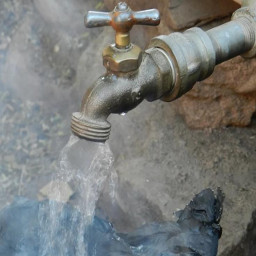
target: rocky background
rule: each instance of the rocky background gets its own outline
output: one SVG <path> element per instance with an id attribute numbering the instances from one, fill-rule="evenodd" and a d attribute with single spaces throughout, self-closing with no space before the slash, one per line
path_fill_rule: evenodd
<path id="1" fill-rule="evenodd" d="M 107 185 L 98 204 L 106 213 L 118 230 L 130 230 L 149 222 L 163 220 L 170 220 L 174 211 L 182 208 L 191 199 L 192 195 L 208 187 L 214 188 L 221 187 L 226 195 L 222 222 L 223 234 L 220 244 L 219 255 L 246 255 L 253 250 L 252 242 L 254 238 L 256 201 L 256 124 L 254 115 L 255 111 L 256 87 L 254 70 L 255 60 L 248 60 L 238 57 L 217 67 L 213 75 L 207 80 L 197 84 L 192 91 L 174 103 L 167 103 L 159 101 L 151 103 L 145 102 L 124 117 L 120 116 L 111 116 L 112 130 L 110 144 L 115 156 L 115 194 L 110 198 L 109 192 L 112 182 Z M 21 195 L 36 199 L 58 167 L 58 155 L 70 135 L 70 114 L 78 110 L 83 93 L 104 70 L 102 65 L 101 50 L 115 38 L 111 28 L 84 29 L 83 16 L 89 10 L 113 10 L 114 1 L 84 0 L 1 0 L 0 5 L 0 174 L 0 209 L 12 200 L 14 196 Z M 163 34 L 197 25 L 207 29 L 229 20 L 232 12 L 239 7 L 239 3 L 228 0 L 191 0 L 135 1 L 129 0 L 129 4 L 136 10 L 155 7 L 160 10 L 162 17 L 161 25 L 157 28 L 145 28 L 137 25 L 132 31 L 132 41 L 142 47 L 146 46 L 153 35 Z M 240 128 L 233 126 L 245 126 Z"/>

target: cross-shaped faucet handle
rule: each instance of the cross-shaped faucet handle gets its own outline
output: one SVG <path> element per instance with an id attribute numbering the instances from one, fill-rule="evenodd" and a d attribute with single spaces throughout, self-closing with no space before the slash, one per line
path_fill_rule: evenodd
<path id="1" fill-rule="evenodd" d="M 117 48 L 128 48 L 130 45 L 130 38 L 129 33 L 133 26 L 134 25 L 146 25 L 155 26 L 159 25 L 160 21 L 160 15 L 158 9 L 153 9 L 135 12 L 131 10 L 131 8 L 124 2 L 119 2 L 112 12 L 101 12 L 89 11 L 85 19 L 85 25 L 89 28 L 107 26 L 111 26 L 116 32 L 116 37 L 115 42 Z"/>

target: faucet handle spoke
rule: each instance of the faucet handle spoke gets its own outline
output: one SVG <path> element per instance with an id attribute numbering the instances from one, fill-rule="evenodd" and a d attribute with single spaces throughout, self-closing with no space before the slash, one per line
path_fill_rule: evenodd
<path id="1" fill-rule="evenodd" d="M 130 38 L 129 33 L 134 25 L 146 25 L 155 26 L 159 25 L 160 21 L 160 15 L 158 9 L 153 9 L 135 12 L 131 10 L 131 8 L 124 2 L 119 2 L 112 12 L 99 12 L 89 11 L 85 19 L 85 26 L 89 28 L 107 26 L 111 26 L 116 32 L 116 46 L 119 48 L 126 48 L 130 46 Z"/>
<path id="2" fill-rule="evenodd" d="M 112 16 L 111 18 L 111 13 L 105 12 L 103 12 L 89 11 L 86 17 L 85 18 L 85 26 L 89 28 L 98 27 L 107 26 L 111 26 Z"/>
<path id="3" fill-rule="evenodd" d="M 147 10 L 135 12 L 133 13 L 135 21 L 135 24 L 139 25 L 143 25 L 156 26 L 160 24 L 160 14 L 158 10 L 156 9 L 149 9 L 151 10 Z"/>

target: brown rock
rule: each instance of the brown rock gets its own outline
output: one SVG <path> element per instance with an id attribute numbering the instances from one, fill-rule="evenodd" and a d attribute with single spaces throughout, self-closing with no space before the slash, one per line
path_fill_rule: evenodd
<path id="1" fill-rule="evenodd" d="M 210 22 L 214 20 L 228 16 L 232 14 L 235 10 L 239 8 L 239 5 L 231 0 L 203 0 L 205 1 L 199 0 L 183 0 L 185 1 L 177 0 L 171 0 L 169 10 L 170 10 L 169 14 L 171 20 L 170 27 L 175 30 L 181 30 L 190 27 L 195 26 L 199 26 Z"/>
<path id="2" fill-rule="evenodd" d="M 256 110 L 256 75 L 254 72 L 256 65 L 256 59 L 244 60 L 241 56 L 217 66 L 212 76 L 206 80 L 195 85 L 193 89 L 177 101 L 176 105 L 179 111 L 184 117 L 189 126 L 195 128 L 231 126 L 246 126 L 250 124 L 252 116 Z"/>

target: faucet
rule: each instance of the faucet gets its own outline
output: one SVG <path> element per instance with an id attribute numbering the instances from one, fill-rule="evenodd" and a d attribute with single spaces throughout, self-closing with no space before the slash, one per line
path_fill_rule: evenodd
<path id="1" fill-rule="evenodd" d="M 207 31 L 197 27 L 191 28 L 182 33 L 176 32 L 166 35 L 161 35 L 152 39 L 147 49 L 143 51 L 137 46 L 131 43 L 130 36 L 130 31 L 134 25 L 144 25 L 157 26 L 160 22 L 160 15 L 157 9 L 135 12 L 124 2 L 119 3 L 112 12 L 99 12 L 89 11 L 85 19 L 85 25 L 89 28 L 104 26 L 111 26 L 116 32 L 115 43 L 108 46 L 103 50 L 103 61 L 106 71 L 85 94 L 82 101 L 81 111 L 72 114 L 71 128 L 73 133 L 81 138 L 98 142 L 104 142 L 109 138 L 111 125 L 107 120 L 110 114 L 118 114 L 125 113 L 133 109 L 144 100 L 153 101 L 159 99 L 168 102 L 175 100 L 193 88 L 194 83 L 205 79 L 213 73 L 215 66 L 236 56 L 241 55 L 246 58 L 253 58 L 256 54 L 256 0 L 244 0 L 242 7 L 233 14 L 231 21 Z"/>

